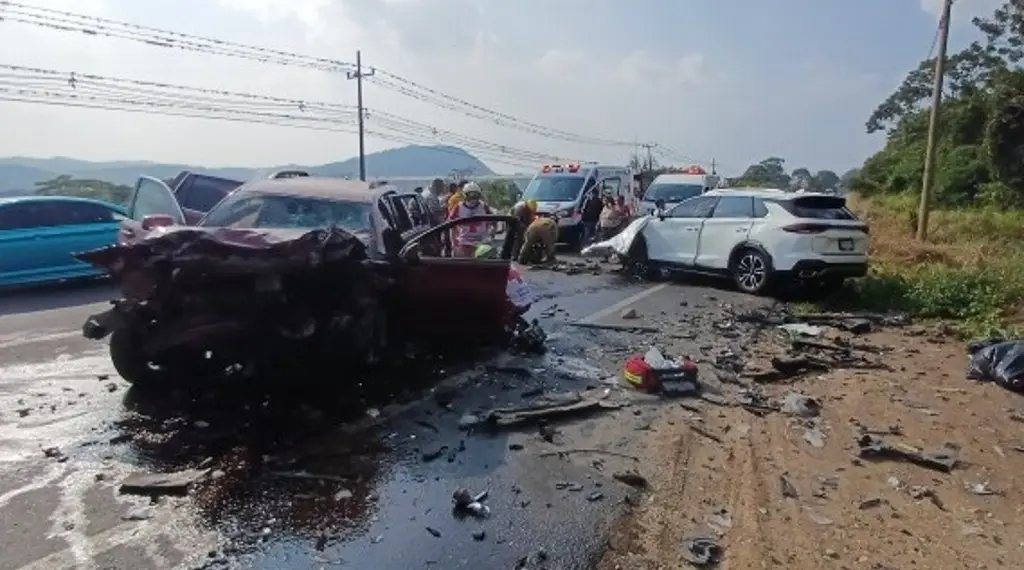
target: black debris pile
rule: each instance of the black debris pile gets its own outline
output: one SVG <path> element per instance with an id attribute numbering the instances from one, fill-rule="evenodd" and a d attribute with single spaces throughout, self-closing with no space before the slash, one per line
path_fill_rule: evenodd
<path id="1" fill-rule="evenodd" d="M 973 343 L 968 347 L 972 357 L 968 367 L 967 378 L 979 381 L 994 382 L 1007 389 L 1018 392 L 1024 392 L 1024 339 L 1013 340 L 989 339 L 985 341 Z"/>
<path id="2" fill-rule="evenodd" d="M 454 513 L 458 516 L 469 515 L 478 518 L 487 518 L 490 514 L 490 508 L 483 503 L 487 499 L 489 492 L 485 491 L 475 494 L 465 488 L 460 487 L 453 492 Z"/>
<path id="3" fill-rule="evenodd" d="M 547 338 L 547 334 L 536 319 L 528 321 L 520 317 L 511 325 L 509 333 L 509 348 L 511 352 L 518 354 L 545 354 L 547 350 L 546 344 Z"/>

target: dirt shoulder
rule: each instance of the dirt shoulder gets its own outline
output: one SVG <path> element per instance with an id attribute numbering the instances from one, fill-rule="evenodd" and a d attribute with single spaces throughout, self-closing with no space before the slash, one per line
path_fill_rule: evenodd
<path id="1" fill-rule="evenodd" d="M 724 552 L 720 568 L 737 569 L 783 567 L 791 569 L 860 568 L 875 570 L 909 568 L 944 570 L 1013 567 L 1023 551 L 1024 511 L 1024 424 L 1010 419 L 1013 407 L 1024 407 L 1019 396 L 992 384 L 977 384 L 964 378 L 968 358 L 962 343 L 898 328 L 857 336 L 857 343 L 880 348 L 892 370 L 841 369 L 760 385 L 773 402 L 796 390 L 821 402 L 820 418 L 806 419 L 776 411 L 760 416 L 743 407 L 673 403 L 652 425 L 642 443 L 633 447 L 652 490 L 617 528 L 599 570 L 685 568 L 681 555 L 683 540 L 708 524 L 722 532 L 719 542 Z M 857 439 L 866 429 L 889 442 L 932 448 L 948 445 L 959 447 L 959 464 L 946 474 L 902 461 L 859 459 Z M 779 340 L 768 334 L 752 350 L 766 356 L 778 352 Z M 823 445 L 806 427 L 816 422 Z"/>

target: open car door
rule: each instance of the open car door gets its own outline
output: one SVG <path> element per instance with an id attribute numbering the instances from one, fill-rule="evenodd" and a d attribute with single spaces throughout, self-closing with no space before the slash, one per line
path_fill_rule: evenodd
<path id="1" fill-rule="evenodd" d="M 410 239 L 401 250 L 400 256 L 405 262 L 403 301 L 406 306 L 405 321 L 408 331 L 415 338 L 448 345 L 452 342 L 497 342 L 502 340 L 512 309 L 507 293 L 513 246 L 518 228 L 512 216 L 482 215 L 448 221 Z M 429 253 L 431 248 L 421 249 L 421 244 L 432 244 L 443 233 L 466 224 L 492 223 L 497 227 L 503 224 L 510 229 L 503 238 L 497 258 L 487 259 L 442 257 Z"/>
<path id="2" fill-rule="evenodd" d="M 187 219 L 172 190 L 162 181 L 154 177 L 142 176 L 137 181 L 130 199 L 128 211 L 130 219 L 122 223 L 120 233 L 120 240 L 125 241 L 130 240 L 138 235 L 140 231 L 147 229 L 143 227 L 143 222 L 148 216 L 159 215 L 168 216 L 174 225 L 186 225 Z"/>

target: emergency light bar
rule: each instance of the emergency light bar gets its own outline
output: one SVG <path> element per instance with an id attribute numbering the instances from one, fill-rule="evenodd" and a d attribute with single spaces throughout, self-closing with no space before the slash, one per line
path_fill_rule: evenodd
<path id="1" fill-rule="evenodd" d="M 692 165 L 684 170 L 684 174 L 695 175 L 706 175 L 706 170 L 696 165 Z"/>
<path id="2" fill-rule="evenodd" d="M 571 173 L 575 173 L 579 171 L 581 167 L 580 162 L 571 162 L 573 163 L 568 163 L 564 166 L 557 164 L 549 164 L 543 165 L 541 171 L 546 174 L 553 172 L 562 172 L 563 169 Z"/>

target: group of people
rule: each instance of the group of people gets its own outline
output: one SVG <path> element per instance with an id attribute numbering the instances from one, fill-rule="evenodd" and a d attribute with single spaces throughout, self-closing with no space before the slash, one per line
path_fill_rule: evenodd
<path id="1" fill-rule="evenodd" d="M 555 258 L 558 235 L 558 218 L 551 215 L 540 215 L 536 200 L 519 201 L 511 208 L 510 215 L 516 218 L 519 226 L 513 246 L 513 256 L 522 264 L 553 262 Z M 446 220 L 454 220 L 493 214 L 493 209 L 484 201 L 482 191 L 478 183 L 467 181 L 446 183 L 440 179 L 434 179 L 429 189 L 422 191 L 434 223 L 439 224 Z M 583 245 L 588 245 L 597 239 L 607 239 L 619 231 L 632 214 L 623 197 L 602 196 L 595 188 L 588 192 L 582 207 Z M 496 256 L 497 252 L 491 244 L 499 229 L 496 223 L 482 221 L 478 223 L 460 224 L 442 236 L 442 256 L 487 258 Z"/>
<path id="2" fill-rule="evenodd" d="M 582 221 L 583 229 L 582 246 L 590 245 L 593 241 L 608 239 L 613 236 L 624 227 L 625 222 L 631 217 L 632 213 L 623 196 L 602 196 L 596 188 L 592 188 L 588 193 L 582 206 Z"/>

